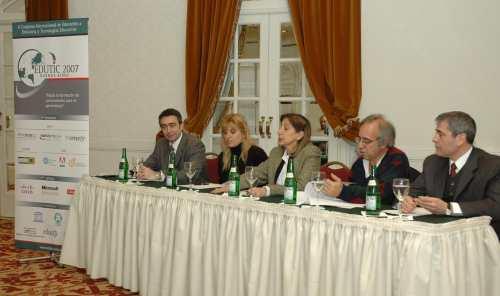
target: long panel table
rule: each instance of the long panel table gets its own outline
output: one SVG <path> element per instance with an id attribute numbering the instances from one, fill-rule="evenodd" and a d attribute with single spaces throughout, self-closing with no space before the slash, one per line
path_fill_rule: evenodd
<path id="1" fill-rule="evenodd" d="M 477 217 L 438 224 L 414 221 L 410 222 L 365 217 L 346 213 L 268 203 L 258 201 L 233 199 L 211 194 L 142 187 L 114 182 L 93 177 L 84 177 L 77 195 L 72 203 L 60 262 L 86 269 L 91 278 L 106 278 L 113 284 L 144 295 L 204 295 L 208 296 L 261 295 L 283 296 L 306 295 L 497 295 L 500 290 L 500 244 L 488 217 Z"/>

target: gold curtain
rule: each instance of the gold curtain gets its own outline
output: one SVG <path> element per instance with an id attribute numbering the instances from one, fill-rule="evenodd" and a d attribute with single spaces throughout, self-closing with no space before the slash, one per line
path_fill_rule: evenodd
<path id="1" fill-rule="evenodd" d="M 186 99 L 187 119 L 185 123 L 185 129 L 193 133 L 201 135 L 213 114 L 227 66 L 229 51 L 232 44 L 233 36 L 238 18 L 241 0 L 213 0 L 207 1 L 189 0 L 187 14 L 186 49 Z"/>
<path id="2" fill-rule="evenodd" d="M 288 0 L 290 8 L 292 21 L 295 34 L 305 72 L 311 88 L 317 102 L 337 136 L 352 140 L 357 136 L 358 128 L 357 118 L 361 99 L 361 12 L 361 0 Z"/>
<path id="3" fill-rule="evenodd" d="M 25 0 L 25 5 L 26 21 L 36 21 L 59 20 L 68 19 L 68 4 L 67 0 Z"/>

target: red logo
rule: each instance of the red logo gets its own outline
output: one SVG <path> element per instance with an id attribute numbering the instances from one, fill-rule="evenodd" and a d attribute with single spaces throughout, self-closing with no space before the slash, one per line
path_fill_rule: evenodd
<path id="1" fill-rule="evenodd" d="M 74 195 L 76 191 L 76 189 L 74 188 L 67 188 L 67 195 Z"/>

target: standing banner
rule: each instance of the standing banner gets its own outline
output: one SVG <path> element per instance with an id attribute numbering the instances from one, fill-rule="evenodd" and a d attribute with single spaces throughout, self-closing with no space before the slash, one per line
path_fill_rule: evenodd
<path id="1" fill-rule="evenodd" d="M 72 199 L 76 193 L 81 176 L 89 173 L 89 91 L 88 68 L 88 18 L 56 21 L 34 22 L 21 22 L 13 24 L 13 49 L 14 73 L 16 178 L 15 243 L 16 247 L 50 251 L 60 251 L 63 242 L 68 211 Z"/>

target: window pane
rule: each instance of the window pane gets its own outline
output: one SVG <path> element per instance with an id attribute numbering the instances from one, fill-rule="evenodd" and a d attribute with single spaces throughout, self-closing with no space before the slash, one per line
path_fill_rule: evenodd
<path id="1" fill-rule="evenodd" d="M 259 97 L 259 63 L 239 63 L 239 72 L 238 76 L 239 80 L 238 82 L 239 92 L 240 97 Z"/>
<path id="2" fill-rule="evenodd" d="M 257 24 L 251 24 L 249 25 L 240 25 L 239 28 L 238 51 L 238 56 L 240 59 L 247 58 L 259 58 L 260 54 L 259 55 L 260 43 L 260 26 Z"/>
<path id="3" fill-rule="evenodd" d="M 306 97 L 312 97 L 314 96 L 311 89 L 307 79 L 306 80 Z"/>
<path id="4" fill-rule="evenodd" d="M 308 102 L 307 104 L 306 117 L 310 120 L 311 124 L 312 132 L 312 136 L 324 136 L 329 134 L 328 121 L 327 123 L 326 117 L 324 117 L 322 112 L 319 106 L 316 102 Z"/>
<path id="5" fill-rule="evenodd" d="M 294 102 L 287 101 L 284 101 L 280 102 L 280 116 L 287 113 L 295 113 L 302 114 L 302 101 L 292 101 Z"/>
<path id="6" fill-rule="evenodd" d="M 257 123 L 259 116 L 259 102 L 257 101 L 251 101 L 242 100 L 238 101 L 238 113 L 242 114 L 245 118 L 247 122 L 249 128 L 249 132 L 252 134 L 256 134 L 257 132 Z"/>
<path id="7" fill-rule="evenodd" d="M 223 97 L 233 97 L 234 95 L 234 65 L 233 63 L 229 63 L 225 78 L 224 77 L 224 82 L 223 87 L 222 87 L 220 96 Z"/>
<path id="8" fill-rule="evenodd" d="M 320 158 L 321 165 L 323 165 L 327 163 L 328 161 L 328 142 L 326 141 L 312 141 L 313 144 L 317 146 L 320 150 L 321 151 Z"/>
<path id="9" fill-rule="evenodd" d="M 281 58 L 297 58 L 299 57 L 299 53 L 296 42 L 294 34 L 292 25 L 289 23 L 282 23 L 281 26 L 281 35 L 280 54 Z"/>
<path id="10" fill-rule="evenodd" d="M 219 137 L 213 137 L 212 140 L 212 149 L 208 152 L 213 152 L 218 154 L 220 153 L 222 149 L 221 148 L 221 138 Z"/>
<path id="11" fill-rule="evenodd" d="M 220 122 L 223 116 L 225 115 L 233 112 L 233 102 L 231 101 L 219 101 L 216 106 L 215 109 L 213 117 L 213 134 L 217 134 L 221 132 L 220 129 Z"/>
<path id="12" fill-rule="evenodd" d="M 302 68 L 300 62 L 290 62 L 286 63 L 281 63 L 280 68 L 280 97 L 301 97 L 302 91 Z"/>

